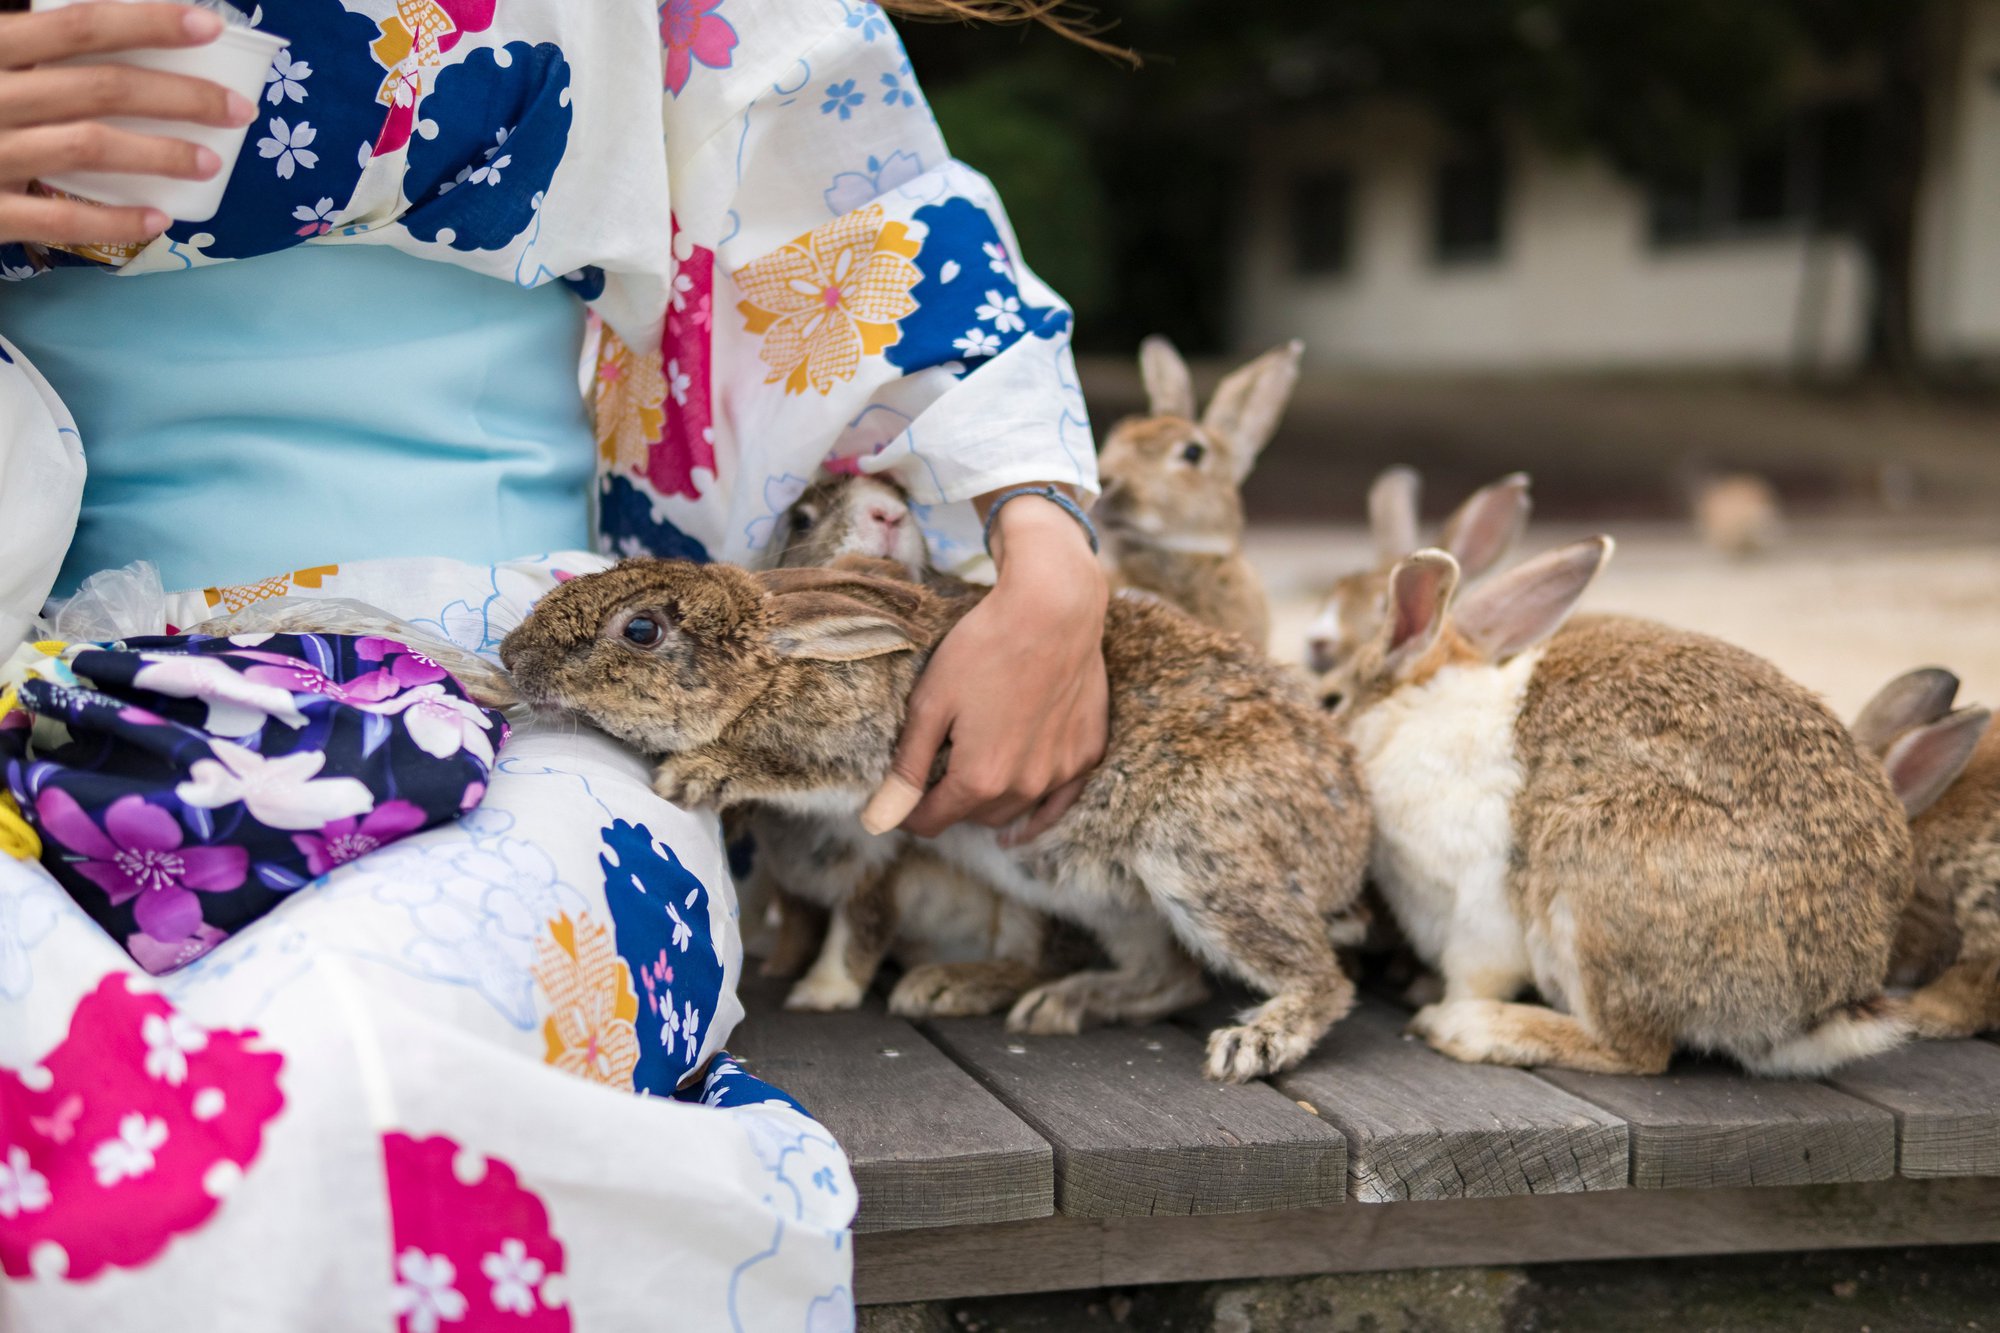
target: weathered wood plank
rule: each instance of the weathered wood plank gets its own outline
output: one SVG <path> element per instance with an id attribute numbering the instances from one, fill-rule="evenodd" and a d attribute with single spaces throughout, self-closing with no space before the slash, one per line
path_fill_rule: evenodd
<path id="1" fill-rule="evenodd" d="M 1339 1202 L 1345 1193 L 1346 1143 L 1340 1132 L 1265 1085 L 1218 1085 L 1201 1078 L 1202 1045 L 1186 1033 L 1168 1026 L 1103 1028 L 1074 1037 L 1033 1038 L 1008 1034 L 999 1019 L 939 1021 L 926 1032 L 1056 1149 L 1056 1207 L 1070 1216 L 1101 1217 L 1159 1213 L 1198 1214 L 1306 1207 Z"/>
<path id="2" fill-rule="evenodd" d="M 1380 1000 L 1365 997 L 1353 1014 L 1336 1026 L 1304 1064 L 1274 1080 L 1283 1094 L 1310 1104 L 1348 1137 L 1349 1196 L 1357 1201 L 1380 1202 L 1556 1193 L 1623 1188 L 1629 1179 L 1627 1127 L 1618 1117 L 1516 1069 L 1459 1063 L 1401 1035 L 1407 1014 Z"/>
<path id="3" fill-rule="evenodd" d="M 1241 1215 L 1096 1219 L 1058 1216 L 1016 1224 L 874 1234 L 856 1239 L 856 1290 L 862 1303 L 876 1303 L 1148 1283 L 1391 1269 L 2000 1241 L 2000 1189 L 1983 1179 L 1919 1180 L 1894 1178 L 1879 1182 L 1791 1187 L 1661 1191 L 1632 1190 L 1336 1207 Z"/>
<path id="4" fill-rule="evenodd" d="M 1542 1069 L 1536 1075 L 1626 1120 L 1630 1131 L 1632 1185 L 1644 1188 L 1717 1188 L 1759 1185 L 1797 1185 L 1876 1180 L 1894 1175 L 1896 1156 L 1895 1120 L 1892 1113 L 1818 1083 L 1753 1078 L 1718 1062 L 1683 1061 L 1661 1077 L 1627 1077 Z"/>
<path id="5" fill-rule="evenodd" d="M 1047 1143 L 913 1027 L 884 1013 L 877 999 L 857 1011 L 834 1014 L 790 1013 L 780 1007 L 785 985 L 755 978 L 744 985 L 743 998 L 749 1015 L 730 1045 L 752 1070 L 796 1096 L 832 1133 L 849 1155 L 860 1195 L 856 1232 L 990 1223 L 1045 1216 L 1054 1208 L 1052 1151 Z"/>
<path id="6" fill-rule="evenodd" d="M 1908 1177 L 2000 1175 L 2000 1049 L 1989 1043 L 1968 1040 L 1921 1042 L 1835 1071 L 1827 1080 L 1834 1087 L 1893 1112 L 1898 1126 L 1898 1171 Z"/>

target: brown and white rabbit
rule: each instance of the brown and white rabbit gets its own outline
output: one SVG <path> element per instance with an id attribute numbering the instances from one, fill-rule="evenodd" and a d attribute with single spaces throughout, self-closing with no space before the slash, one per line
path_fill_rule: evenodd
<path id="1" fill-rule="evenodd" d="M 1368 495 L 1370 529 L 1377 554 L 1374 568 L 1345 575 L 1336 581 L 1319 616 L 1308 632 L 1307 657 L 1313 671 L 1323 673 L 1336 669 L 1346 657 L 1374 636 L 1384 619 L 1389 572 L 1398 561 L 1418 550 L 1420 477 L 1409 467 L 1394 467 L 1378 475 Z M 1467 586 L 1491 572 L 1522 534 L 1531 512 L 1530 479 L 1526 473 L 1514 473 L 1472 493 L 1444 523 L 1437 545 L 1457 560 L 1461 579 Z"/>
<path id="2" fill-rule="evenodd" d="M 1613 549 L 1599 537 L 1527 561 L 1453 603 L 1459 567 L 1444 551 L 1420 551 L 1392 569 L 1385 625 L 1324 687 L 1361 759 L 1377 812 L 1373 879 L 1420 956 L 1443 973 L 1444 999 L 1418 1012 L 1411 1029 L 1459 1060 L 1624 1073 L 1660 1072 L 1678 1046 L 1724 1053 L 1758 1074 L 1812 1075 L 1903 1041 L 1909 1024 L 1881 994 L 1891 943 L 1910 885 L 1909 828 L 1882 771 L 1817 699 L 1759 658 L 1713 639 L 1640 620 L 1593 616 L 1562 625 Z M 1531 982 L 1548 1006 L 1511 1002 Z"/>
<path id="3" fill-rule="evenodd" d="M 1113 964 L 1068 975 L 1026 993 L 1008 1015 L 1013 1030 L 1060 1034 L 1103 1022 L 1156 1020 L 1206 996 L 1197 957 L 1271 997 L 1210 1037 L 1205 1068 L 1210 1077 L 1244 1080 L 1294 1065 L 1354 1002 L 1334 947 L 1353 940 L 1370 823 L 1351 752 L 1320 714 L 1302 680 L 1243 641 L 1205 628 L 1154 599 L 1120 594 L 1109 609 L 1103 647 L 1111 686 L 1109 750 L 1072 807 L 1034 842 L 1006 849 L 993 830 L 962 824 L 933 842 L 940 854 L 1024 902 L 1087 927 Z M 947 598 L 900 579 L 898 566 L 848 557 L 839 568 L 747 572 L 727 566 L 638 560 L 563 583 L 504 642 L 500 653 L 526 699 L 572 710 L 657 759 L 655 787 L 667 800 L 701 809 L 761 800 L 814 814 L 856 816 L 888 775 L 911 689 L 936 643 L 978 597 Z"/>
<path id="4" fill-rule="evenodd" d="M 1244 514 L 1239 489 L 1276 429 L 1296 383 L 1303 345 L 1296 341 L 1264 354 L 1225 377 L 1198 418 L 1191 371 L 1168 340 L 1155 335 L 1142 342 L 1140 362 L 1149 400 L 1149 414 L 1119 422 L 1110 432 L 1099 455 L 1102 492 L 1095 511 L 1119 584 L 1156 594 L 1208 625 L 1241 636 L 1261 649 L 1269 640 L 1269 612 L 1262 581 L 1243 553 Z"/>
<path id="5" fill-rule="evenodd" d="M 982 883 L 911 838 L 899 835 L 870 836 L 851 815 L 807 813 L 757 802 L 739 811 L 755 846 L 750 872 L 738 886 L 747 919 L 773 901 L 779 918 L 778 940 L 764 961 L 767 975 L 803 975 L 786 1000 L 789 1008 L 819 1010 L 853 1008 L 865 994 L 886 953 L 906 969 L 889 998 L 890 1011 L 909 1017 L 963 1016 L 1005 1008 L 1049 975 L 1050 951 L 1057 947 L 1046 918 Z M 782 568 L 822 567 L 848 555 L 893 560 L 911 577 L 951 591 L 969 591 L 971 586 L 936 572 L 904 490 L 886 477 L 830 475 L 811 484 L 781 522 L 777 562 Z"/>
<path id="6" fill-rule="evenodd" d="M 1907 1008 L 1919 1036 L 1958 1037 L 2000 1028 L 2000 734 L 1985 707 L 1953 707 L 1959 683 L 1951 672 L 1927 667 L 1891 681 L 1865 708 L 1853 727 L 1856 741 L 1880 757 L 1911 821 L 1915 874 L 1914 893 L 1901 921 L 1889 973 L 1890 984 L 1918 987 Z"/>

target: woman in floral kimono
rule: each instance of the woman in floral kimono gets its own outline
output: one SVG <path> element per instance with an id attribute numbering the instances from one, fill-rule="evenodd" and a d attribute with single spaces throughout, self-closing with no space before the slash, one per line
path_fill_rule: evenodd
<path id="1" fill-rule="evenodd" d="M 68 615 L 65 638 L 159 635 L 276 597 L 350 597 L 412 622 L 432 640 L 485 658 L 553 582 L 627 554 L 756 561 L 791 502 L 823 465 L 894 474 L 945 566 L 979 571 L 984 507 L 1025 485 L 1092 491 L 1094 458 L 1060 301 L 1024 267 L 988 183 L 948 156 L 883 11 L 864 0 L 241 0 L 200 5 L 86 5 L 0 19 L 0 661 L 43 605 L 99 572 L 151 561 L 169 589 L 113 625 Z M 837 1145 L 793 1101 L 726 1059 L 742 959 L 727 861 L 715 824 L 655 798 L 641 759 L 588 730 L 504 726 L 423 653 L 388 638 L 241 635 L 23 647 L 0 679 L 0 1324 L 10 1329 L 835 1329 L 850 1326 L 852 1183 Z M 954 758 L 909 825 L 1049 818 L 1102 746 L 1101 581 L 1083 528 L 1058 498 L 1007 502 L 995 521 L 996 592 L 946 640 L 925 677 L 898 770 L 922 776 L 947 733 Z M 250 126 L 219 214 L 198 224 L 60 197 L 29 183 L 77 167 L 203 178 L 219 165 L 185 145 L 104 125 L 129 115 Z M 210 42 L 230 22 L 286 39 L 254 106 L 203 83 L 89 66 L 92 53 Z M 128 571 L 74 604 L 102 608 L 139 582 Z"/>

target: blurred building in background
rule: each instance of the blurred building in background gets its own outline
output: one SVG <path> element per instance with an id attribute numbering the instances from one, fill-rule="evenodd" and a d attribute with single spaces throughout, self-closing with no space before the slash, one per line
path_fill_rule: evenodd
<path id="1" fill-rule="evenodd" d="M 1785 108 L 1761 132 L 1693 170 L 1644 180 L 1584 145 L 1563 152 L 1498 115 L 1490 133 L 1470 132 L 1410 98 L 1374 97 L 1292 118 L 1261 137 L 1250 166 L 1231 292 L 1233 340 L 1247 348 L 1301 335 L 1320 365 L 1401 371 L 1775 368 L 1821 375 L 1856 367 L 1866 357 L 1874 276 L 1860 232 L 1868 208 L 1870 110 L 1883 76 L 1864 58 L 1798 80 Z M 2000 357 L 2000 0 L 1970 0 L 1934 34 L 1910 269 L 1916 353 L 1928 363 Z"/>

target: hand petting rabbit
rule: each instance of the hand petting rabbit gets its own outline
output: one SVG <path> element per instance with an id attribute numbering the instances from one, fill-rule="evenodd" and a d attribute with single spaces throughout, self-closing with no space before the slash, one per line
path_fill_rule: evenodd
<path id="1" fill-rule="evenodd" d="M 1960 1037 L 2000 1028 L 2000 734 L 1985 707 L 1953 707 L 1960 682 L 1950 671 L 1928 667 L 1892 680 L 1864 709 L 1852 728 L 1857 744 L 1879 756 L 1911 822 L 1915 873 L 1914 892 L 1898 931 L 1889 974 L 1890 984 L 1918 987 L 1907 1007 L 1916 1032 L 1924 1037 Z"/>
<path id="2" fill-rule="evenodd" d="M 1348 574 L 1336 581 L 1319 617 L 1308 632 L 1307 659 L 1314 672 L 1330 672 L 1377 632 L 1385 615 L 1387 578 L 1393 565 L 1419 548 L 1419 475 L 1412 469 L 1397 466 L 1378 475 L 1368 495 L 1368 509 L 1377 562 L 1374 568 Z M 1491 573 L 1524 531 L 1531 509 L 1528 474 L 1516 472 L 1475 492 L 1447 519 L 1436 544 L 1458 562 L 1461 582 L 1468 586 Z"/>
<path id="3" fill-rule="evenodd" d="M 774 902 L 779 916 L 778 944 L 764 961 L 767 975 L 804 975 L 785 1001 L 789 1009 L 849 1009 L 860 1003 L 886 954 L 906 969 L 889 998 L 890 1011 L 906 1017 L 968 1016 L 1002 1010 L 1051 975 L 1052 951 L 1061 946 L 1045 917 L 991 888 L 897 832 L 871 837 L 850 814 L 809 813 L 757 802 L 741 808 L 743 827 L 755 843 L 751 870 L 738 884 L 747 917 Z M 933 570 L 926 542 L 901 488 L 887 477 L 831 475 L 811 484 L 781 523 L 777 562 L 783 568 L 828 566 L 845 555 L 893 560 L 907 575 L 953 595 L 973 593 L 974 586 Z"/>
<path id="4" fill-rule="evenodd" d="M 1165 337 L 1153 336 L 1141 345 L 1141 369 L 1149 400 L 1149 415 L 1120 421 L 1108 435 L 1098 460 L 1102 491 L 1095 514 L 1120 584 L 1156 594 L 1206 624 L 1265 648 L 1269 635 L 1269 612 L 1263 584 L 1241 549 L 1245 522 L 1239 489 L 1276 429 L 1296 383 L 1303 344 L 1296 341 L 1266 353 L 1226 377 L 1199 418 L 1190 369 Z"/>
<path id="5" fill-rule="evenodd" d="M 1897 921 L 1910 895 L 1910 830 L 1882 770 L 1813 696 L 1758 658 L 1708 637 L 1616 616 L 1582 618 L 1552 639 L 1612 551 L 1610 539 L 1598 537 L 1533 558 L 1454 601 L 1460 566 L 1443 550 L 1417 552 L 1389 571 L 1384 624 L 1323 686 L 1325 700 L 1343 716 L 1376 806 L 1373 878 L 1417 952 L 1443 975 L 1444 999 L 1418 1012 L 1411 1028 L 1442 1052 L 1467 1061 L 1637 1074 L 1664 1071 L 1677 1046 L 1724 1053 L 1758 1074 L 1811 1076 L 1903 1041 L 1910 1024 L 1881 992 Z M 1513 1002 L 1532 983 L 1547 1005 Z"/>
<path id="6" fill-rule="evenodd" d="M 1034 842 L 1007 848 L 993 830 L 961 824 L 930 844 L 938 854 L 1016 899 L 1087 927 L 1113 963 L 1037 986 L 1012 1007 L 1013 1030 L 1065 1034 L 1099 1022 L 1148 1022 L 1198 1002 L 1207 993 L 1196 957 L 1271 997 L 1210 1037 L 1205 1068 L 1210 1077 L 1243 1081 L 1295 1065 L 1352 1005 L 1354 992 L 1333 951 L 1361 933 L 1355 912 L 1371 826 L 1351 752 L 1320 715 L 1302 681 L 1241 640 L 1206 629 L 1152 598 L 1114 597 L 1103 642 L 1111 688 L 1110 748 L 1074 805 Z M 754 575 L 729 566 L 637 560 L 560 585 L 502 645 L 501 656 L 528 700 L 572 710 L 657 759 L 655 789 L 680 805 L 721 809 L 754 800 L 812 814 L 854 818 L 887 774 L 915 679 L 935 645 L 978 596 L 945 597 L 905 580 L 902 566 L 846 557 L 833 569 L 784 569 Z"/>

